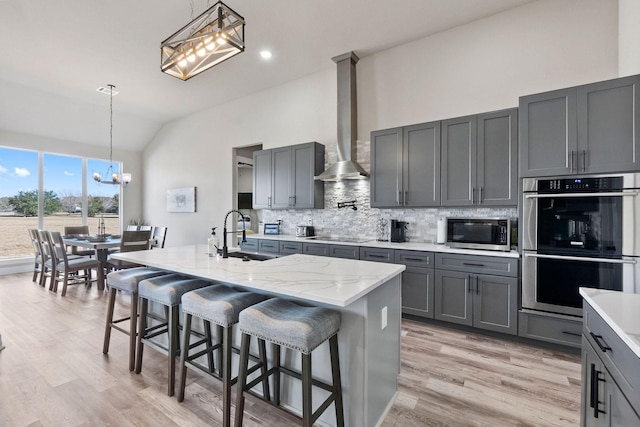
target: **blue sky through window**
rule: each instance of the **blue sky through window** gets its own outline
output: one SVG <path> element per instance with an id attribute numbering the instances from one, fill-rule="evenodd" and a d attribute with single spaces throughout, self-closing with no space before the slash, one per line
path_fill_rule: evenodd
<path id="1" fill-rule="evenodd" d="M 11 197 L 22 191 L 33 191 L 38 189 L 38 152 L 0 147 L 0 197 Z M 82 158 L 62 155 L 44 154 L 44 189 L 53 191 L 61 195 L 75 194 L 82 195 Z M 88 195 L 97 196 L 112 197 L 119 192 L 119 185 L 99 184 L 92 179 L 93 172 L 99 172 L 102 176 L 106 173 L 109 166 L 109 161 L 88 159 L 87 170 Z M 119 164 L 115 161 L 113 165 L 117 173 Z"/>

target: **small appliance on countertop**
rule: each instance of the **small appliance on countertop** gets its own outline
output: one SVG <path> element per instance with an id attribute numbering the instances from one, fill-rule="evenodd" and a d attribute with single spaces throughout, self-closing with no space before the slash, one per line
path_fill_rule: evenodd
<path id="1" fill-rule="evenodd" d="M 300 225 L 296 227 L 296 237 L 314 237 L 315 235 L 315 230 L 313 226 L 305 225 Z"/>
<path id="2" fill-rule="evenodd" d="M 407 222 L 403 221 L 393 220 L 393 218 L 390 222 L 390 242 L 406 242 L 406 232 Z"/>
<path id="3" fill-rule="evenodd" d="M 278 223 L 265 223 L 264 225 L 263 234 L 266 235 L 279 235 L 280 233 L 280 224 Z"/>

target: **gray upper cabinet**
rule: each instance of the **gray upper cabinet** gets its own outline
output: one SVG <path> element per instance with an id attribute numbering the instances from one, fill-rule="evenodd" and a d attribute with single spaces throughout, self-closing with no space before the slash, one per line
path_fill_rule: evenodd
<path id="1" fill-rule="evenodd" d="M 520 176 L 525 177 L 547 176 L 583 173 L 601 173 L 634 171 L 639 169 L 638 151 L 640 147 L 640 141 L 635 128 L 640 121 L 639 89 L 640 75 L 622 78 L 528 96 L 520 97 L 520 135 L 519 164 Z"/>
<path id="2" fill-rule="evenodd" d="M 371 172 L 370 197 L 371 207 L 422 207 L 439 206 L 440 202 L 440 122 L 433 122 L 398 128 L 371 132 Z"/>
<path id="3" fill-rule="evenodd" d="M 271 150 L 261 150 L 253 153 L 253 160 L 254 164 L 253 173 L 253 209 L 270 208 L 272 197 L 272 178 L 272 154 Z"/>
<path id="4" fill-rule="evenodd" d="M 285 209 L 308 208 L 324 208 L 324 182 L 314 180 L 314 176 L 322 172 L 324 168 L 324 145 L 314 142 L 290 146 L 254 152 L 254 179 L 253 207 L 257 209 Z"/>
<path id="5" fill-rule="evenodd" d="M 477 142 L 476 138 L 477 126 L 477 116 L 469 116 L 442 121 L 442 146 L 441 201 L 443 206 L 466 206 L 474 204 L 476 196 L 475 179 L 476 174 Z"/>
<path id="6" fill-rule="evenodd" d="M 442 185 L 441 198 L 442 206 L 511 206 L 517 204 L 517 108 L 498 111 L 442 121 L 442 168 L 441 179 Z"/>
<path id="7" fill-rule="evenodd" d="M 576 127 L 571 124 L 576 122 L 576 94 L 575 89 L 564 89 L 551 92 L 521 97 L 519 105 L 520 130 L 519 145 L 519 166 L 520 176 L 544 176 L 561 175 L 569 173 L 573 166 L 572 154 L 577 151 L 577 144 Z"/>
<path id="8" fill-rule="evenodd" d="M 640 163 L 638 159 L 640 146 L 640 137 L 637 133 L 636 124 L 640 124 L 640 76 L 624 78 L 577 87 L 577 119 L 578 151 L 575 156 L 579 159 L 576 166 L 577 172 L 601 173 L 638 170 Z"/>
<path id="9" fill-rule="evenodd" d="M 518 110 L 515 108 L 506 110 L 487 113 L 478 115 L 477 120 L 478 131 L 476 136 L 478 141 L 476 186 L 478 190 L 477 199 L 478 204 L 486 206 L 505 206 L 517 204 L 517 151 L 518 143 L 517 120 Z"/>

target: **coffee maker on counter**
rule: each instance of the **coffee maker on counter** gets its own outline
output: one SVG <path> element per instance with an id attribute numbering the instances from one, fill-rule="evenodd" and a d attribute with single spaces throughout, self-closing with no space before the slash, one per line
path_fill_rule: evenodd
<path id="1" fill-rule="evenodd" d="M 393 220 L 393 218 L 390 222 L 390 242 L 406 242 L 406 232 L 407 222 L 403 221 Z"/>

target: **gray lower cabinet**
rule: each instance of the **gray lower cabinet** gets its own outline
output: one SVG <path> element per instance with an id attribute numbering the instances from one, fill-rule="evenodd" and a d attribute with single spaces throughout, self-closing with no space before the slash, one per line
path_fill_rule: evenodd
<path id="1" fill-rule="evenodd" d="M 634 171 L 640 167 L 640 160 L 637 155 L 640 145 L 640 136 L 636 130 L 640 117 L 640 75 L 621 78 L 521 97 L 519 104 L 519 171 L 521 177 L 551 176 L 584 173 L 602 173 Z"/>
<path id="2" fill-rule="evenodd" d="M 584 323 L 582 341 L 582 385 L 581 426 L 585 427 L 600 426 L 640 426 L 640 360 L 592 307 L 585 303 L 584 312 Z"/>
<path id="3" fill-rule="evenodd" d="M 436 319 L 514 335 L 517 335 L 518 296 L 517 259 L 506 258 L 436 253 L 435 264 L 434 315 Z"/>
<path id="4" fill-rule="evenodd" d="M 517 108 L 504 110 L 442 121 L 441 168 L 441 206 L 515 206 L 517 202 Z"/>
<path id="5" fill-rule="evenodd" d="M 578 318 L 570 318 L 567 316 L 556 316 L 522 311 L 518 313 L 518 336 L 577 348 L 581 347 L 582 320 Z"/>
<path id="6" fill-rule="evenodd" d="M 359 260 L 359 246 L 345 245 L 329 245 L 329 255 L 330 257 L 350 259 Z"/>
<path id="7" fill-rule="evenodd" d="M 371 162 L 370 199 L 371 207 L 428 207 L 440 205 L 440 122 L 431 122 L 399 128 L 371 132 Z"/>
<path id="8" fill-rule="evenodd" d="M 262 239 L 261 238 L 258 242 L 258 252 L 277 253 L 279 253 L 280 242 L 276 240 Z"/>
<path id="9" fill-rule="evenodd" d="M 320 174 L 324 168 L 324 145 L 314 142 L 258 151 L 253 154 L 254 167 L 253 182 L 253 209 L 285 209 L 324 208 L 324 182 L 314 180 L 314 176 Z"/>
<path id="10" fill-rule="evenodd" d="M 377 262 L 390 263 L 394 263 L 394 257 L 395 251 L 392 249 L 379 248 L 367 247 L 359 247 L 359 259 L 361 260 Z"/>
<path id="11" fill-rule="evenodd" d="M 403 313 L 429 318 L 434 318 L 434 272 L 433 265 L 434 254 L 430 252 L 403 250 L 395 250 L 395 264 L 405 264 L 406 269 L 402 274 L 402 309 Z"/>
<path id="12" fill-rule="evenodd" d="M 303 253 L 303 246 L 302 242 L 293 242 L 281 241 L 279 244 L 279 253 L 282 254 L 299 254 Z"/>
<path id="13" fill-rule="evenodd" d="M 320 256 L 330 256 L 330 246 L 332 245 L 320 243 L 308 243 L 304 242 L 303 245 L 303 252 L 304 254 Z"/>
<path id="14" fill-rule="evenodd" d="M 245 251 L 258 252 L 259 242 L 261 240 L 257 239 L 248 238 L 247 240 L 246 238 L 246 242 L 241 242 L 240 245 L 241 249 Z"/>

